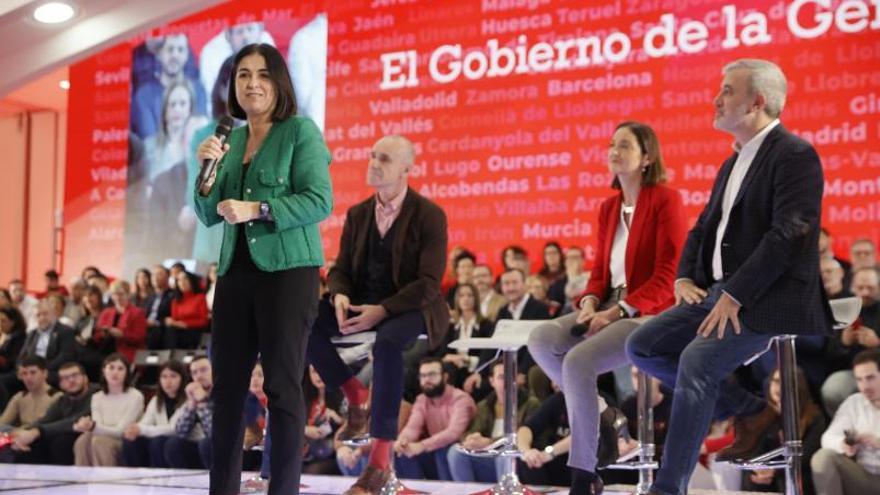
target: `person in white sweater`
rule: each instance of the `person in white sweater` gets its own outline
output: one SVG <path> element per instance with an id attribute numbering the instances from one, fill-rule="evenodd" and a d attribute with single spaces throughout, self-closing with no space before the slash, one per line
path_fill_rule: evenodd
<path id="1" fill-rule="evenodd" d="M 858 353 L 853 360 L 853 371 L 859 392 L 850 396 L 840 405 L 830 425 L 821 438 L 822 448 L 810 459 L 816 492 L 825 495 L 858 495 L 875 493 L 880 482 L 880 349 L 870 349 Z"/>
<path id="2" fill-rule="evenodd" d="M 159 391 L 149 402 L 140 421 L 131 424 L 124 430 L 122 448 L 124 464 L 131 467 L 152 467 L 157 468 L 170 467 L 165 458 L 164 447 L 167 440 L 175 434 L 175 427 L 184 410 L 182 406 L 186 398 L 183 391 L 186 384 L 186 373 L 183 364 L 176 360 L 169 360 L 159 368 Z"/>
<path id="3" fill-rule="evenodd" d="M 104 360 L 102 368 L 101 383 L 101 391 L 94 394 L 91 400 L 91 416 L 83 416 L 73 426 L 74 430 L 82 433 L 74 444 L 75 466 L 118 466 L 121 462 L 122 440 L 126 427 L 138 420 L 144 410 L 144 398 L 140 391 L 130 385 L 130 364 L 124 356 L 118 353 L 113 353 Z"/>

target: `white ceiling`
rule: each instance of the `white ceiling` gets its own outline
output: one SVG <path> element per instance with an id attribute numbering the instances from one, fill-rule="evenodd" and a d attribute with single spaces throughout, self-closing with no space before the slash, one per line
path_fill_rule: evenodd
<path id="1" fill-rule="evenodd" d="M 53 108 L 53 104 L 44 96 L 40 99 L 41 88 L 57 86 L 57 78 L 66 75 L 66 66 L 140 33 L 228 0 L 66 0 L 78 10 L 74 19 L 58 25 L 43 25 L 32 19 L 32 11 L 47 0 L 1 0 L 0 5 L 0 67 L 5 68 L 0 73 L 0 113 L 18 106 L 25 109 L 42 108 Z M 37 86 L 32 91 L 30 82 Z"/>

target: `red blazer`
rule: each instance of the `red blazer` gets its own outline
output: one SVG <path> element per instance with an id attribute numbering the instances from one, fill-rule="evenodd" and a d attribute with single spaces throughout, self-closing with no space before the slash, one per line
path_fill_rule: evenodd
<path id="1" fill-rule="evenodd" d="M 623 301 L 637 309 L 643 315 L 659 313 L 674 303 L 674 283 L 679 260 L 686 234 L 685 217 L 681 196 L 677 190 L 661 185 L 642 187 L 638 198 L 625 253 L 625 268 L 628 292 Z M 615 233 L 619 223 L 622 200 L 622 192 L 601 202 L 597 236 L 596 256 L 589 282 L 584 292 L 573 302 L 578 308 L 583 297 L 591 295 L 604 302 L 610 291 L 610 255 Z"/>
<path id="2" fill-rule="evenodd" d="M 171 310 L 171 316 L 173 320 L 185 322 L 187 329 L 203 330 L 209 326 L 209 314 L 205 294 L 188 292 L 183 294 L 180 300 L 176 298 L 172 299 Z"/>
<path id="3" fill-rule="evenodd" d="M 116 350 L 127 358 L 129 362 L 133 362 L 137 350 L 145 348 L 147 323 L 143 310 L 131 303 L 122 314 L 116 327 L 123 331 L 123 336 L 116 339 Z M 110 334 L 106 330 L 114 326 L 113 322 L 116 314 L 116 308 L 112 306 L 103 310 L 100 314 L 92 337 L 95 342 L 100 342 L 105 338 L 109 338 Z"/>

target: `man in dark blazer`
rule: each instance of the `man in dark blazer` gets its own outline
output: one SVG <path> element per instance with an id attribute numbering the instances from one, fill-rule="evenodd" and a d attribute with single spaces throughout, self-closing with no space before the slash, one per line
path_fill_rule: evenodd
<path id="1" fill-rule="evenodd" d="M 165 319 L 171 315 L 171 306 L 176 292 L 169 285 L 169 270 L 160 264 L 154 266 L 151 273 L 151 277 L 155 292 L 146 298 L 141 306 L 147 318 L 147 349 L 167 349 L 176 339 L 170 333 L 165 324 Z"/>
<path id="2" fill-rule="evenodd" d="M 64 364 L 75 359 L 75 339 L 73 329 L 57 321 L 58 316 L 54 311 L 47 299 L 39 302 L 37 310 L 37 327 L 29 333 L 19 355 L 19 359 L 29 356 L 38 355 L 46 360 L 49 373 L 49 383 L 56 387 L 58 386 L 58 369 Z"/>
<path id="3" fill-rule="evenodd" d="M 514 268 L 505 271 L 500 277 L 500 281 L 502 293 L 507 300 L 507 304 L 500 309 L 496 321 L 505 319 L 522 320 L 545 320 L 550 319 L 549 307 L 545 304 L 531 297 L 525 286 L 525 273 L 518 269 Z M 527 348 L 523 346 L 518 353 L 518 380 L 523 383 L 529 370 L 535 363 Z M 494 351 L 488 351 L 494 356 Z"/>
<path id="4" fill-rule="evenodd" d="M 449 312 L 441 292 L 441 281 L 446 267 L 447 223 L 445 214 L 440 207 L 408 187 L 408 176 L 414 163 L 415 154 L 412 142 L 401 136 L 385 136 L 373 146 L 367 172 L 367 182 L 377 193 L 348 209 L 335 266 L 328 273 L 329 297 L 322 300 L 308 345 L 308 360 L 317 370 L 328 387 L 341 387 L 349 403 L 348 422 L 339 436 L 343 439 L 357 438 L 366 434 L 368 418 L 372 445 L 368 466 L 347 494 L 377 493 L 389 478 L 391 447 L 397 435 L 399 409 L 404 387 L 403 351 L 423 333 L 427 333 L 431 349 L 442 343 L 449 326 Z M 368 391 L 340 358 L 330 338 L 337 335 L 347 335 L 367 330 L 376 330 L 373 358 L 372 396 L 368 405 Z"/>
<path id="5" fill-rule="evenodd" d="M 660 314 L 629 336 L 626 350 L 633 363 L 675 390 L 670 423 L 662 461 L 650 493 L 669 495 L 685 494 L 706 431 L 714 418 L 736 416 L 736 440 L 730 448 L 719 453 L 721 460 L 748 457 L 776 416 L 765 402 L 726 378 L 744 361 L 765 347 L 774 334 L 820 335 L 830 333 L 833 319 L 820 281 L 818 243 L 823 185 L 822 165 L 813 146 L 785 130 L 779 122 L 786 95 L 786 81 L 781 69 L 769 61 L 745 59 L 726 65 L 720 91 L 715 100 L 715 127 L 735 137 L 734 154 L 720 167 L 710 199 L 687 238 L 675 283 L 676 307 Z"/>

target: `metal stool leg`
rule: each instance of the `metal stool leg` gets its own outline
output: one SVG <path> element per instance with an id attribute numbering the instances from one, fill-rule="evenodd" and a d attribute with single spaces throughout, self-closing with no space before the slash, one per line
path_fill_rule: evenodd
<path id="1" fill-rule="evenodd" d="M 425 494 L 425 492 L 409 488 L 404 485 L 396 475 L 395 465 L 394 467 L 395 455 L 394 450 L 391 448 L 389 462 L 390 476 L 387 482 L 380 491 L 380 495 L 416 495 Z M 352 448 L 358 448 L 366 445 L 371 442 L 369 435 L 341 442 L 345 445 Z"/>
<path id="2" fill-rule="evenodd" d="M 517 368 L 517 350 L 504 350 L 504 383 L 505 387 L 504 418 L 504 436 L 502 440 L 493 444 L 489 449 L 482 453 L 474 451 L 464 451 L 469 454 L 488 457 L 502 457 L 503 472 L 496 484 L 487 490 L 477 492 L 472 495 L 540 495 L 521 483 L 516 473 L 516 460 L 521 454 L 518 449 L 516 432 L 517 390 L 516 380 Z"/>
<path id="3" fill-rule="evenodd" d="M 638 424 L 638 435 L 639 447 L 621 458 L 614 464 L 607 466 L 606 469 L 635 470 L 639 471 L 639 480 L 636 493 L 640 495 L 648 493 L 653 482 L 653 471 L 658 468 L 658 463 L 654 460 L 655 452 L 653 421 L 653 409 L 651 403 L 651 392 L 652 378 L 643 371 L 639 371 L 638 376 L 637 404 Z M 639 460 L 632 460 L 637 456 Z"/>
<path id="4" fill-rule="evenodd" d="M 795 348 L 795 335 L 785 335 L 778 338 L 776 342 L 778 363 L 780 368 L 783 430 L 783 453 L 785 461 L 786 488 L 785 495 L 800 495 L 802 491 L 802 469 L 801 465 L 802 447 L 802 442 L 799 437 L 799 420 L 800 416 L 799 405 Z"/>

